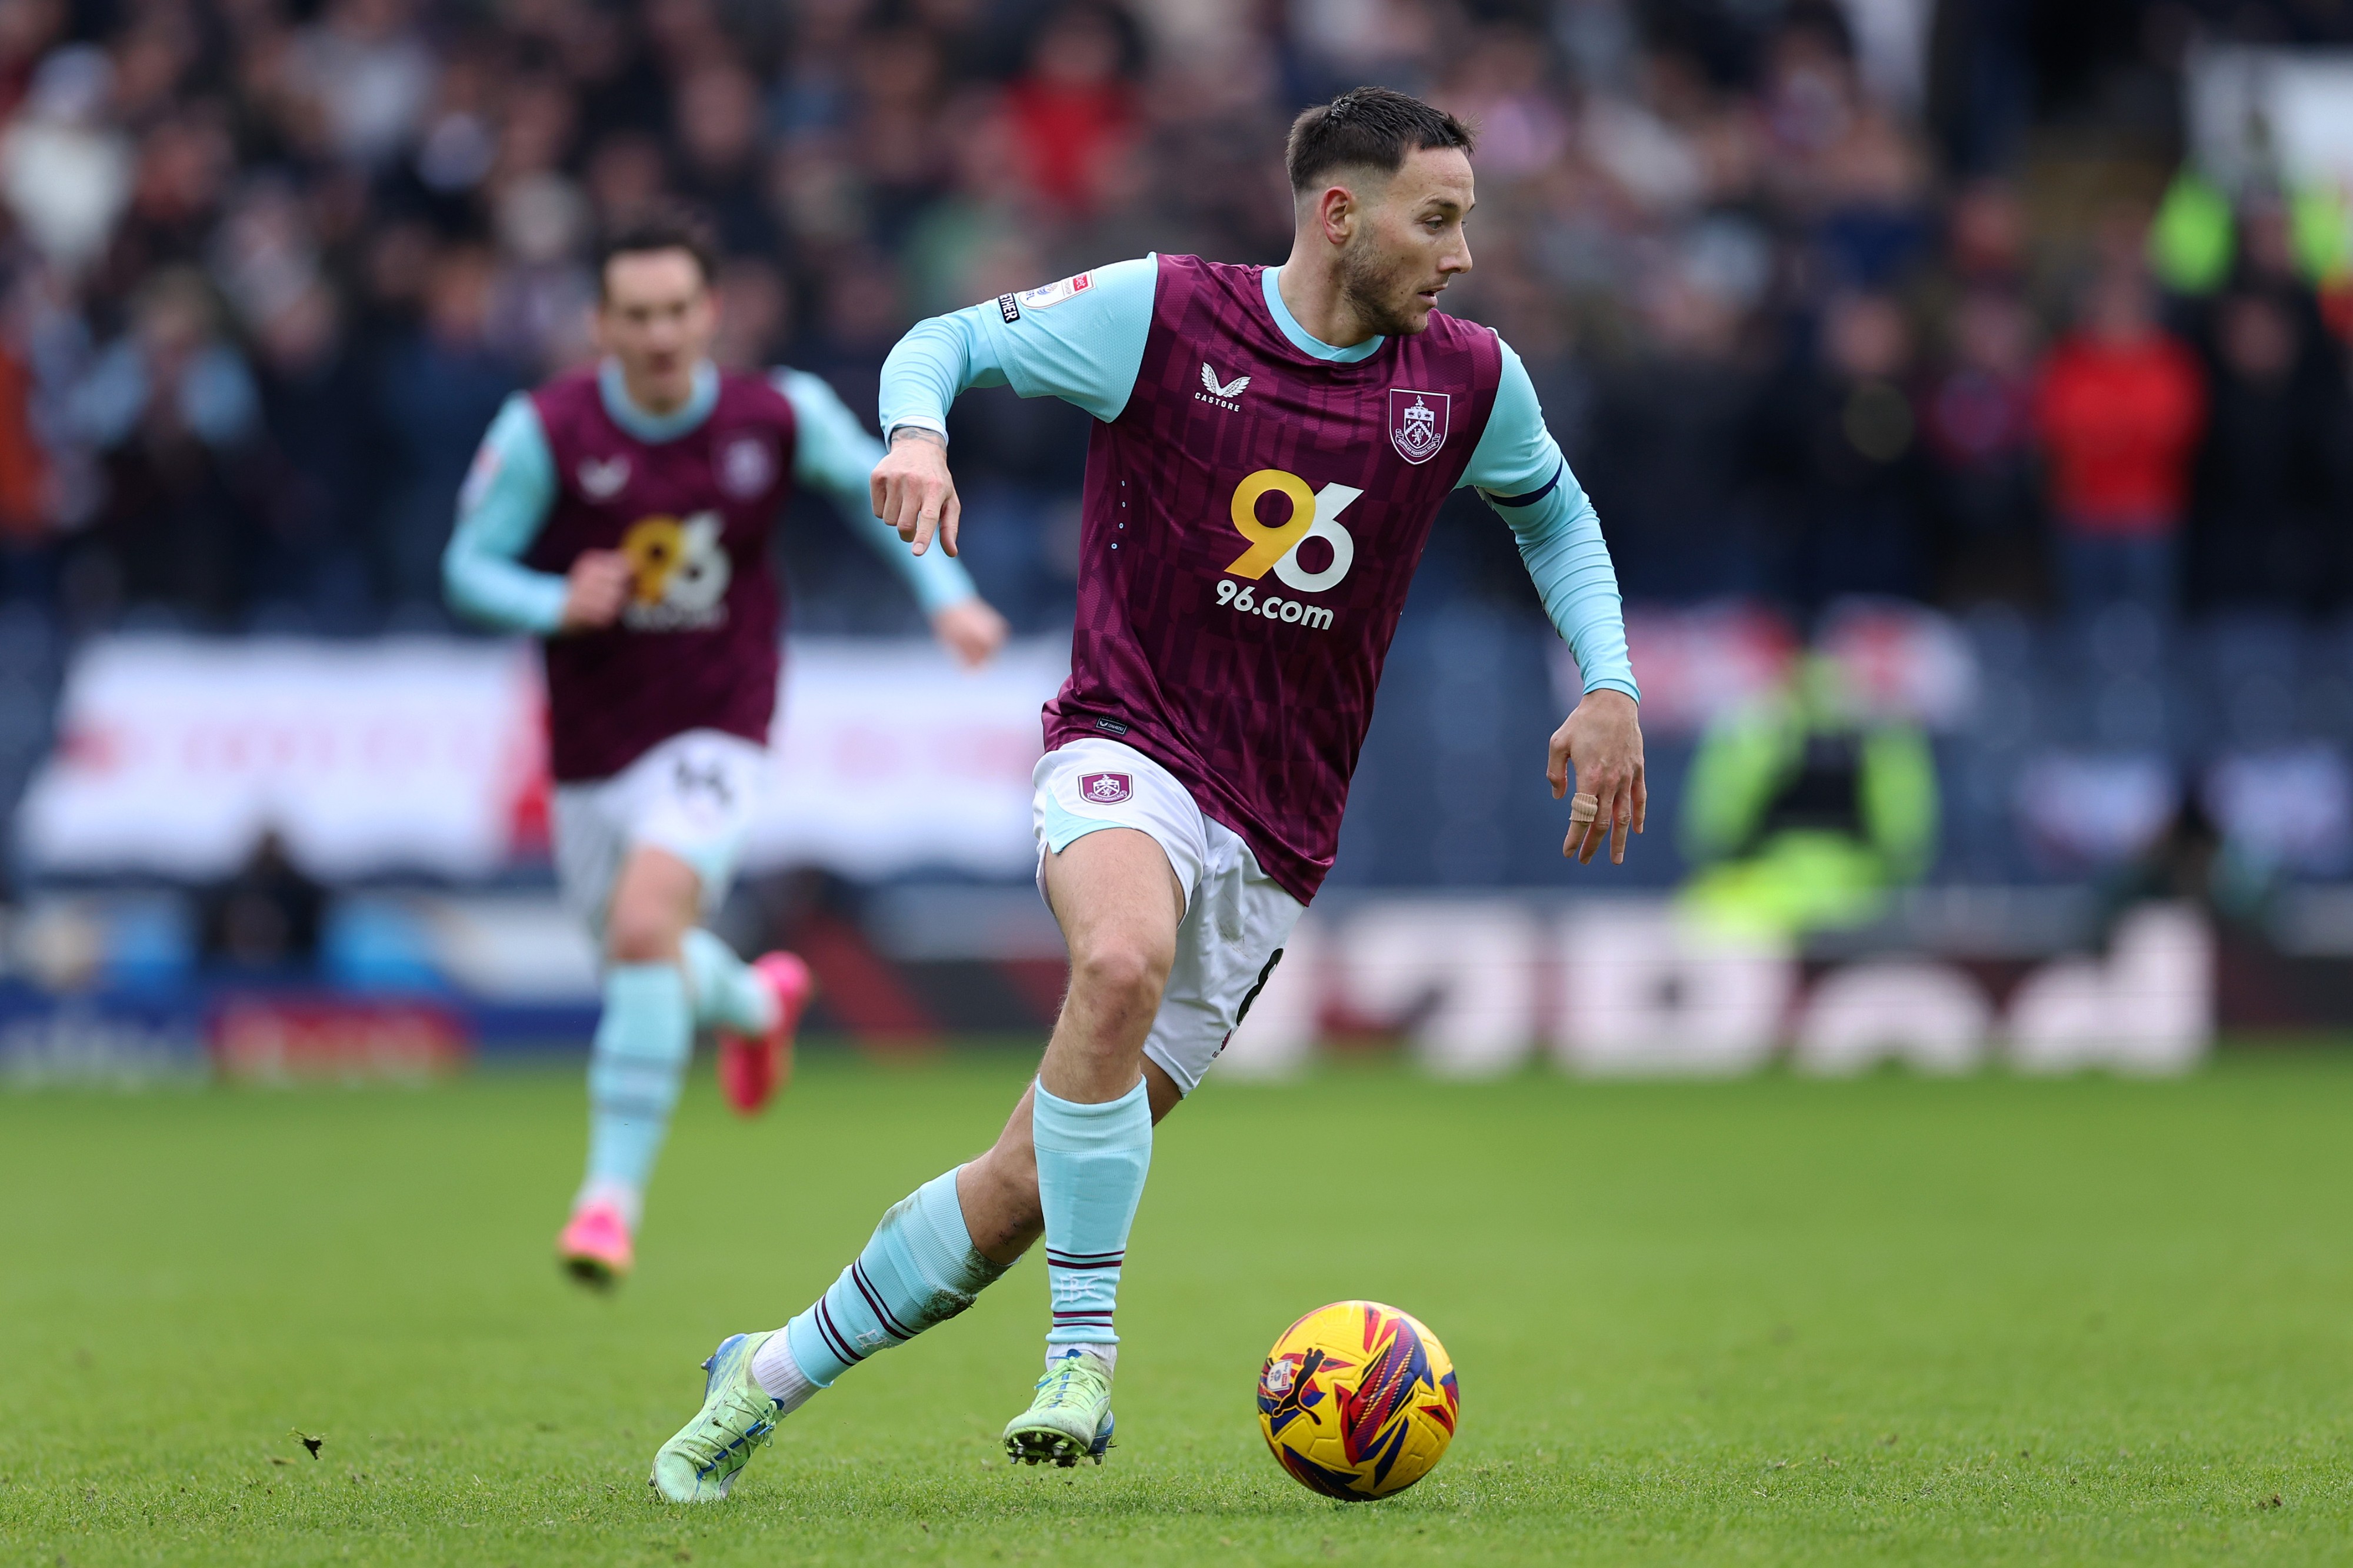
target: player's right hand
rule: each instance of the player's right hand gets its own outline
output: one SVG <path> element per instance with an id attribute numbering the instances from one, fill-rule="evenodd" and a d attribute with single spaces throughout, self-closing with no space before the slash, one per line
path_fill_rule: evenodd
<path id="1" fill-rule="evenodd" d="M 903 427 L 892 434 L 891 448 L 874 469 L 870 481 L 873 513 L 912 544 L 913 555 L 922 556 L 936 536 L 947 556 L 956 556 L 961 505 L 946 461 L 944 441 L 934 432 Z"/>
<path id="2" fill-rule="evenodd" d="M 614 625 L 626 606 L 634 586 L 634 571 L 628 556 L 619 551 L 586 551 L 576 557 L 566 576 L 567 589 L 560 630 L 569 632 L 599 629 Z"/>

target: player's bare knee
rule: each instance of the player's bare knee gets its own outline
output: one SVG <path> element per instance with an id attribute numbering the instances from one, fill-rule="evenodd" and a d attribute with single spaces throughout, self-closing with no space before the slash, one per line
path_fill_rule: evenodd
<path id="1" fill-rule="evenodd" d="M 675 961 L 683 931 L 676 919 L 666 910 L 638 908 L 625 900 L 616 904 L 607 925 L 607 949 L 609 959 L 616 963 L 642 963 Z"/>
<path id="2" fill-rule="evenodd" d="M 1148 942 L 1122 936 L 1084 943 L 1071 955 L 1071 995 L 1096 1008 L 1121 1013 L 1155 1010 L 1169 968 L 1169 958 Z"/>

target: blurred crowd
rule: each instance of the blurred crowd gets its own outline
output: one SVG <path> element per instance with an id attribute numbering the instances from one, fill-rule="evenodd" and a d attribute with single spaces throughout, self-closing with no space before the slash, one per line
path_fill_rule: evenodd
<path id="1" fill-rule="evenodd" d="M 1957 132 L 1930 133 L 1931 31 L 2030 7 L 1899 0 L 0 0 L 0 597 L 41 603 L 70 628 L 129 623 L 339 632 L 440 626 L 436 566 L 470 449 L 506 394 L 587 356 L 588 249 L 598 228 L 673 196 L 704 208 L 724 241 L 725 359 L 814 370 L 871 420 L 881 356 L 915 318 L 1152 249 L 1275 262 L 1290 239 L 1278 149 L 1295 107 L 1366 79 L 1425 92 L 1478 125 L 1477 269 L 1449 306 L 1496 326 L 1528 361 L 1556 430 L 1599 506 L 1630 598 L 1672 603 L 1746 595 L 1805 616 L 1849 593 L 2064 609 L 2137 600 L 2158 615 L 2242 603 L 2321 614 L 2353 602 L 2353 405 L 2347 394 L 2344 214 L 2257 184 L 2225 196 L 2192 178 L 2055 216 L 2028 199 L 1997 48 L 1976 58 Z M 966 399 L 956 433 L 977 575 L 1020 626 L 1041 629 L 1067 613 L 1084 416 L 996 394 Z M 907 616 L 867 559 L 815 521 L 792 531 L 804 626 L 878 628 Z M 1513 594 L 1507 541 L 1440 573 L 1448 593 Z"/>

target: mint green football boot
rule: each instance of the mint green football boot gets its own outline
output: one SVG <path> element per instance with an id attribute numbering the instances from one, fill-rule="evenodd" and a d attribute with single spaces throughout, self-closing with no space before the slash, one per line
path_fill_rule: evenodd
<path id="1" fill-rule="evenodd" d="M 770 1440 L 780 1405 L 757 1384 L 751 1373 L 752 1359 L 771 1333 L 730 1335 L 702 1364 L 707 1373 L 705 1401 L 695 1416 L 657 1451 L 649 1482 L 662 1498 L 676 1504 L 723 1500 L 754 1449 Z"/>
<path id="2" fill-rule="evenodd" d="M 1038 1464 L 1049 1461 L 1064 1468 L 1073 1467 L 1082 1456 L 1100 1465 L 1112 1441 L 1114 1422 L 1111 1405 L 1112 1375 L 1099 1358 L 1084 1352 L 1059 1357 L 1037 1384 L 1032 1405 L 1007 1426 L 1003 1438 L 1009 1458 L 1016 1463 Z"/>

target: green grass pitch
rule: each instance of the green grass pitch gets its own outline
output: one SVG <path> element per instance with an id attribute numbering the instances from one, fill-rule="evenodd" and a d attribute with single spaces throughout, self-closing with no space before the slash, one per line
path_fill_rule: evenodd
<path id="1" fill-rule="evenodd" d="M 910 1069 L 819 1058 L 765 1121 L 733 1121 L 700 1073 L 655 1188 L 637 1280 L 608 1300 L 562 1282 L 548 1254 L 580 1153 L 582 1089 L 573 1072 L 500 1071 L 427 1089 L 0 1095 L 0 1556 L 23 1563 L 2346 1563 L 2353 1537 L 2353 1056 L 2233 1058 L 2182 1082 L 1763 1079 L 1720 1084 L 1432 1083 L 1397 1068 L 1332 1068 L 1283 1087 L 1213 1083 L 1163 1129 L 1124 1292 L 1120 1446 L 1102 1470 L 1012 1470 L 994 1441 L 1035 1375 L 1045 1271 L 1029 1259 L 965 1318 L 851 1373 L 788 1423 L 725 1505 L 686 1512 L 649 1502 L 649 1457 L 699 1401 L 697 1362 L 725 1331 L 777 1324 L 842 1267 L 886 1205 L 992 1135 L 1027 1070 L 1018 1056 L 976 1054 Z M 1387 1299 L 1425 1318 L 1461 1368 L 1462 1433 L 1430 1480 L 1379 1505 L 1322 1501 L 1281 1475 L 1258 1437 L 1250 1394 L 1264 1348 L 1301 1310 L 1348 1295 Z"/>

